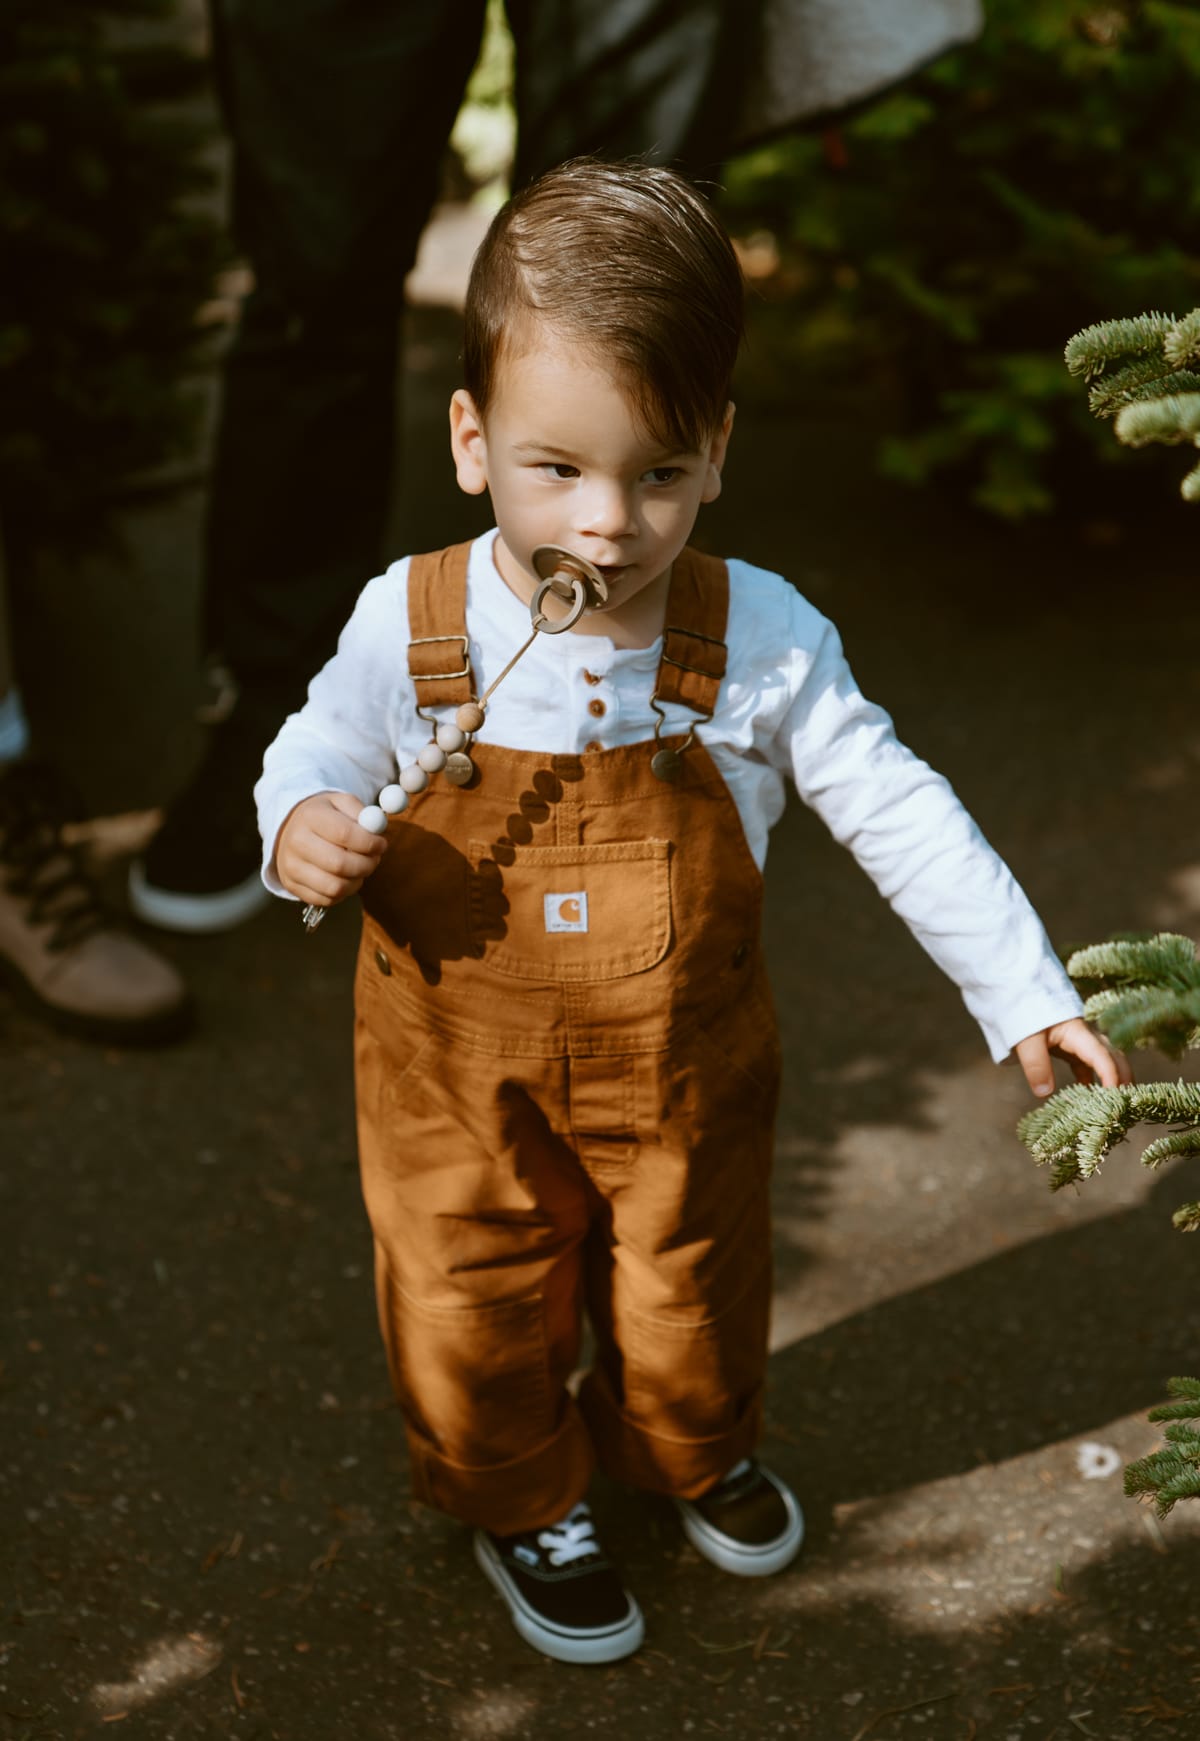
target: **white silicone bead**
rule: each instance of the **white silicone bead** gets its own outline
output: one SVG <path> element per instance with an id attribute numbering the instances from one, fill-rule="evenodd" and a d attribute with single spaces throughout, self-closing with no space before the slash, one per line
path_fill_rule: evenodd
<path id="1" fill-rule="evenodd" d="M 415 763 L 404 768 L 399 774 L 399 783 L 405 792 L 411 794 L 419 793 L 425 789 L 428 784 L 428 776 L 424 769 Z"/>
<path id="2" fill-rule="evenodd" d="M 382 808 L 377 805 L 368 805 L 361 810 L 357 819 L 359 826 L 374 834 L 382 834 L 386 831 L 388 824 L 387 816 Z"/>
<path id="3" fill-rule="evenodd" d="M 436 773 L 444 767 L 446 762 L 446 752 L 435 743 L 430 743 L 423 747 L 419 753 L 417 759 L 418 764 L 428 773 Z"/>
<path id="4" fill-rule="evenodd" d="M 407 792 L 398 784 L 393 783 L 386 786 L 381 790 L 378 801 L 381 808 L 389 815 L 399 814 L 405 810 L 409 801 Z"/>
<path id="5" fill-rule="evenodd" d="M 437 744 L 441 749 L 449 754 L 461 750 L 466 741 L 466 733 L 454 724 L 444 723 L 438 725 L 435 735 Z"/>

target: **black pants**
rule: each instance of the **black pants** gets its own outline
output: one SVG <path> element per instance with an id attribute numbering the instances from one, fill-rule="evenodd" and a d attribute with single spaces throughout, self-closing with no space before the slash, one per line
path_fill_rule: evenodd
<path id="1" fill-rule="evenodd" d="M 218 82 L 234 147 L 234 224 L 256 277 L 226 369 L 210 501 L 204 626 L 208 647 L 223 652 L 244 690 L 286 708 L 299 704 L 306 682 L 332 651 L 358 591 L 379 565 L 393 467 L 398 330 L 403 284 L 435 196 L 441 159 L 481 40 L 485 0 L 212 0 Z M 738 92 L 737 66 L 745 21 L 730 22 L 731 0 L 507 0 L 516 47 L 517 185 L 576 153 L 644 154 L 702 175 L 717 170 Z"/>

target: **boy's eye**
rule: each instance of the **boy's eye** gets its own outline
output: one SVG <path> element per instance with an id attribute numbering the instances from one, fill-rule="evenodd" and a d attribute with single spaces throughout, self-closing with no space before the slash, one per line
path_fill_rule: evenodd
<path id="1" fill-rule="evenodd" d="M 557 479 L 569 479 L 579 476 L 578 468 L 565 462 L 546 462 L 539 468 L 549 475 Z"/>
<path id="2" fill-rule="evenodd" d="M 657 485 L 667 485 L 672 483 L 680 477 L 682 468 L 675 466 L 654 467 L 644 475 L 646 480 Z"/>

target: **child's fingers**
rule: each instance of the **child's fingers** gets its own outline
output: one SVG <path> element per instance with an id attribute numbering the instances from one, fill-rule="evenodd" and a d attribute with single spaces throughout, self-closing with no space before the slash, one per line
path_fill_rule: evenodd
<path id="1" fill-rule="evenodd" d="M 315 834 L 299 843 L 299 855 L 311 869 L 341 879 L 363 879 L 374 870 L 386 846 L 386 842 L 364 830 L 357 829 L 357 825 L 350 825 L 352 830 L 345 844 L 337 844 L 323 834 Z M 359 849 L 356 843 L 361 836 L 367 843 L 365 849 Z"/>
<path id="2" fill-rule="evenodd" d="M 1031 1035 L 1019 1042 L 1014 1049 L 1032 1091 L 1042 1099 L 1054 1089 L 1051 1054 L 1068 1062 L 1077 1081 L 1086 1085 L 1094 1082 L 1104 1086 L 1129 1085 L 1133 1079 L 1128 1060 L 1080 1018 L 1073 1018 L 1041 1033 Z"/>
<path id="3" fill-rule="evenodd" d="M 377 860 L 387 848 L 387 836 L 375 834 L 359 825 L 357 819 L 364 806 L 357 798 L 345 793 L 330 793 L 319 809 L 311 813 L 307 819 L 309 826 L 320 839 Z"/>
<path id="4" fill-rule="evenodd" d="M 1049 1028 L 1047 1036 L 1051 1050 L 1069 1063 L 1076 1080 L 1086 1085 L 1094 1080 L 1102 1086 L 1117 1086 L 1122 1079 L 1121 1064 L 1128 1072 L 1128 1065 L 1108 1045 L 1106 1041 L 1079 1017 Z"/>
<path id="5" fill-rule="evenodd" d="M 1069 1060 L 1076 1081 L 1086 1084 L 1094 1080 L 1104 1086 L 1129 1085 L 1133 1080 L 1131 1068 L 1125 1055 L 1114 1048 L 1101 1036 L 1095 1034 L 1081 1023 L 1084 1038 L 1073 1037 L 1069 1049 L 1064 1048 L 1061 1054 Z"/>
<path id="6" fill-rule="evenodd" d="M 1017 1043 L 1013 1049 L 1031 1090 L 1037 1098 L 1046 1098 L 1054 1091 L 1054 1081 L 1046 1032 L 1039 1032 L 1028 1036 Z"/>
<path id="7" fill-rule="evenodd" d="M 330 791 L 303 802 L 292 812 L 280 832 L 275 861 L 280 880 L 288 891 L 306 903 L 321 907 L 331 905 L 357 892 L 387 851 L 387 839 L 359 826 L 357 819 L 363 804 L 351 794 Z"/>

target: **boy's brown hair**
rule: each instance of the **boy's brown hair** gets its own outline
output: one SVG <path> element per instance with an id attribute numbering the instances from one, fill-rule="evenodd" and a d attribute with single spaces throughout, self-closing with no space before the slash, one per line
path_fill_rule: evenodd
<path id="1" fill-rule="evenodd" d="M 723 421 L 744 323 L 743 279 L 731 242 L 706 200 L 684 177 L 668 169 L 636 161 L 609 162 L 581 157 L 561 165 L 515 195 L 495 217 L 473 263 L 465 302 L 464 383 L 482 417 L 495 393 L 499 366 L 505 354 L 520 354 L 524 327 L 533 319 L 549 323 L 562 337 L 597 355 L 619 375 L 650 434 L 671 451 L 700 451 Z"/>

